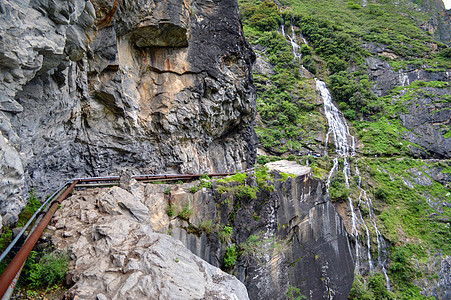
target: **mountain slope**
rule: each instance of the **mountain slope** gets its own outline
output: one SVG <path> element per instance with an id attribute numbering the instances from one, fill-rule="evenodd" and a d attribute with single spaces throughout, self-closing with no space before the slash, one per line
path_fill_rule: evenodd
<path id="1" fill-rule="evenodd" d="M 258 162 L 262 163 L 283 157 L 311 165 L 316 175 L 330 182 L 329 193 L 342 217 L 355 245 L 356 274 L 355 284 L 350 297 L 358 299 L 404 298 L 435 296 L 439 299 L 447 299 L 449 287 L 447 268 L 449 264 L 450 172 L 450 68 L 451 64 L 448 32 L 449 14 L 440 1 L 310 1 L 290 0 L 277 2 L 244 0 L 239 2 L 245 33 L 257 55 L 254 76 L 257 92 L 258 123 L 256 129 L 260 142 Z M 337 155 L 321 98 L 316 89 L 314 77 L 318 77 L 327 82 L 335 104 L 343 113 L 349 126 L 348 139 L 356 137 L 356 154 L 338 158 L 337 165 L 333 160 Z"/>

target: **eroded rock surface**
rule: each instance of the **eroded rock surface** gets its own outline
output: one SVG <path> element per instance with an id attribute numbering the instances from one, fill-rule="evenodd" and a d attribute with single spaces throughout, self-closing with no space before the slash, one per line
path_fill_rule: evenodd
<path id="1" fill-rule="evenodd" d="M 445 137 L 451 124 L 450 113 L 451 104 L 443 97 L 451 93 L 451 88 L 421 88 L 420 92 L 417 92 L 408 102 L 404 104 L 406 108 L 406 112 L 400 114 L 401 124 L 409 130 L 403 134 L 404 138 L 424 148 L 424 149 L 430 153 L 426 154 L 417 151 L 413 152 L 419 156 L 441 158 L 451 158 L 451 138 Z"/>
<path id="2" fill-rule="evenodd" d="M 426 66 L 419 67 L 414 65 L 408 65 L 404 68 L 396 71 L 385 61 L 376 57 L 366 57 L 365 62 L 368 67 L 368 73 L 370 80 L 374 82 L 373 91 L 377 96 L 386 96 L 394 88 L 398 86 L 407 86 L 418 80 L 429 82 L 430 81 L 451 81 L 450 69 L 440 70 L 427 70 Z M 382 51 L 382 49 L 378 49 L 373 52 L 378 53 Z M 367 47 L 378 47 L 374 45 L 367 45 Z"/>
<path id="3" fill-rule="evenodd" d="M 1 147 L 1 155 L 14 154 L 18 169 L 22 163 L 23 176 L 11 175 L 6 164 L 0 162 L 0 169 L 6 180 L 18 182 L 7 192 L 1 194 L 1 201 L 10 201 L 25 194 L 33 187 L 38 195 L 45 193 L 45 189 L 54 189 L 66 179 L 81 176 L 111 175 L 128 166 L 138 173 L 230 171 L 248 168 L 254 164 L 256 139 L 253 127 L 255 108 L 255 96 L 250 75 L 250 66 L 254 56 L 243 35 L 236 1 L 176 0 L 155 1 L 151 0 L 128 1 L 86 0 L 2 0 L 0 13 L 0 131 L 8 147 Z M 16 208 L 7 212 L 16 215 Z"/>
<path id="4" fill-rule="evenodd" d="M 153 232 L 149 223 L 149 216 L 147 208 L 140 200 L 128 192 L 117 187 L 102 191 L 98 189 L 77 194 L 64 201 L 56 216 L 56 231 L 53 239 L 57 248 L 71 250 L 73 260 L 70 272 L 71 277 L 75 284 L 66 295 L 72 299 L 244 299 L 249 299 L 245 286 L 234 277 L 209 264 L 190 252 L 182 243 L 167 235 Z"/>

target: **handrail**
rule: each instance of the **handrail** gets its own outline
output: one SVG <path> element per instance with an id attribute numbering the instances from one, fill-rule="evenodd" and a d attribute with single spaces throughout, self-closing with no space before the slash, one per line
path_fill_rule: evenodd
<path id="1" fill-rule="evenodd" d="M 32 222 L 36 217 L 49 202 L 67 185 L 72 181 L 68 181 L 63 185 L 43 203 L 24 226 L 22 230 L 19 232 L 15 238 L 10 244 L 3 252 L 0 256 L 0 262 L 2 261 L 14 246 Z"/>
<path id="2" fill-rule="evenodd" d="M 111 181 L 120 181 L 120 176 L 109 176 L 107 177 L 75 178 L 68 181 L 46 200 L 30 219 L 20 232 L 5 250 L 0 257 L 0 262 L 3 260 L 20 238 L 35 218 L 50 201 L 64 189 L 67 185 L 71 184 L 52 204 L 47 212 L 41 221 L 29 236 L 16 255 L 0 277 L 0 299 L 4 295 L 24 263 L 34 246 L 40 237 L 56 211 L 59 205 L 69 194 L 75 186 L 84 186 L 80 183 L 88 182 Z M 229 172 L 227 173 L 193 174 L 167 174 L 157 175 L 153 174 L 137 175 L 131 176 L 136 180 L 142 181 L 149 180 L 162 180 L 160 181 L 178 179 L 182 180 L 198 178 L 205 176 L 213 177 L 234 175 L 239 172 Z M 248 169 L 241 172 L 249 172 L 254 169 Z"/>
<path id="3" fill-rule="evenodd" d="M 40 237 L 56 211 L 59 205 L 67 196 L 71 192 L 73 188 L 78 182 L 76 179 L 65 191 L 62 195 L 60 195 L 56 201 L 54 201 L 46 214 L 42 220 L 24 244 L 11 262 L 0 277 L 0 295 L 3 296 L 17 273 L 27 258 L 29 254 Z"/>

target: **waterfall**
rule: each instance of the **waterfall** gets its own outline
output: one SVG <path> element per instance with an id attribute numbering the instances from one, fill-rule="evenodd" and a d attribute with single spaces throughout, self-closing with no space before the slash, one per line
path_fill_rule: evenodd
<path id="1" fill-rule="evenodd" d="M 291 23 L 291 35 L 287 35 L 285 31 L 285 27 L 283 23 L 281 26 L 281 34 L 286 38 L 288 38 L 292 48 L 292 52 L 294 56 L 294 57 L 298 59 L 301 66 L 301 72 L 302 76 L 306 76 L 306 74 L 310 74 L 309 73 L 302 64 L 302 55 L 300 51 L 300 47 L 298 43 L 296 41 L 296 37 L 293 25 L 293 23 Z M 300 37 L 304 44 L 308 45 L 307 41 L 306 41 L 301 32 Z"/>
<path id="2" fill-rule="evenodd" d="M 325 115 L 329 125 L 329 129 L 326 135 L 326 142 L 324 155 L 328 155 L 327 148 L 330 136 L 332 136 L 334 142 L 336 155 L 333 160 L 333 166 L 327 177 L 326 184 L 328 190 L 334 173 L 339 171 L 339 156 L 343 161 L 343 168 L 342 172 L 345 179 L 345 187 L 350 188 L 349 180 L 351 176 L 350 164 L 348 158 L 356 155 L 356 141 L 355 137 L 351 135 L 347 124 L 342 112 L 333 103 L 331 94 L 325 83 L 315 77 L 316 87 L 323 99 Z M 362 181 L 358 167 L 355 165 L 355 173 L 358 177 L 358 188 L 360 192 L 358 203 L 367 207 L 369 214 L 370 223 L 376 233 L 377 253 L 377 267 L 384 275 L 387 285 L 387 289 L 390 290 L 390 281 L 385 266 L 387 262 L 387 256 L 384 250 L 387 246 L 377 226 L 374 213 L 373 202 L 361 185 Z M 352 199 L 348 197 L 349 208 L 351 215 L 351 234 L 356 240 L 356 271 L 360 273 L 360 264 L 359 259 L 361 248 L 358 239 L 359 235 L 358 224 L 366 232 L 366 257 L 368 261 L 369 272 L 373 273 L 376 268 L 371 255 L 371 240 L 370 231 L 365 221 L 359 208 L 355 207 Z M 293 25 L 291 23 L 291 35 L 286 35 L 284 25 L 281 26 L 281 32 L 291 43 L 293 53 L 295 57 L 301 59 L 300 48 L 296 41 Z M 301 32 L 300 39 L 304 44 L 308 44 Z M 406 81 L 404 76 L 401 80 Z M 302 64 L 301 69 L 305 70 Z"/>
<path id="3" fill-rule="evenodd" d="M 328 121 L 329 129 L 327 136 L 333 136 L 334 140 L 336 154 L 343 158 L 343 173 L 345 180 L 345 187 L 349 189 L 350 168 L 348 157 L 355 155 L 355 137 L 350 134 L 349 128 L 343 115 L 333 103 L 331 95 L 324 82 L 315 78 L 317 88 L 324 102 L 325 115 Z M 369 218 L 376 233 L 377 251 L 378 249 L 377 263 L 387 282 L 387 289 L 390 290 L 390 282 L 385 267 L 387 258 L 383 251 L 386 247 L 385 242 L 376 224 L 373 205 L 372 201 L 365 190 L 361 186 L 361 177 L 357 166 L 355 166 L 356 170 L 355 172 L 358 177 L 358 187 L 360 191 L 359 203 L 363 203 L 367 206 L 369 213 Z M 358 221 L 356 211 L 353 204 L 353 200 L 348 196 L 349 209 L 351 213 L 351 219 L 352 223 L 351 230 L 351 234 L 357 239 L 359 235 L 357 228 L 357 221 L 361 224 L 365 230 L 367 238 L 366 242 L 367 250 L 367 255 L 370 273 L 374 272 L 374 266 L 371 255 L 371 242 L 369 229 L 359 210 L 360 217 Z M 326 185 L 329 189 L 331 177 L 338 171 L 338 156 L 333 159 L 333 166 L 328 176 Z M 357 240 L 356 247 L 356 259 L 358 260 L 360 253 L 360 246 Z M 326 150 L 327 146 L 328 138 L 326 138 Z M 358 263 L 356 267 L 360 267 Z"/>

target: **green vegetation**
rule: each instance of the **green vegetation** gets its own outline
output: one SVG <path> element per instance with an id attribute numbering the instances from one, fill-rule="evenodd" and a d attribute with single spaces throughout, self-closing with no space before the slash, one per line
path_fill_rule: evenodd
<path id="1" fill-rule="evenodd" d="M 194 194 L 195 193 L 203 188 L 207 188 L 211 189 L 212 187 L 212 183 L 209 177 L 207 176 L 201 176 L 199 184 L 194 186 L 190 187 L 189 191 Z"/>
<path id="2" fill-rule="evenodd" d="M 429 204 L 425 192 L 437 202 L 447 198 L 449 190 L 437 182 L 431 180 L 431 185 L 427 186 L 413 184 L 415 188 L 406 187 L 406 180 L 412 181 L 412 173 L 408 170 L 421 170 L 428 167 L 423 161 L 408 158 L 398 159 L 363 159 L 359 160 L 359 167 L 366 172 L 374 192 L 374 197 L 380 201 L 378 204 L 380 213 L 378 217 L 381 221 L 380 229 L 386 239 L 392 244 L 404 243 L 407 238 L 417 240 L 416 244 L 431 250 L 440 249 L 445 253 L 451 253 L 449 241 L 451 237 L 447 225 L 440 220 L 451 217 L 451 211 L 450 207 L 443 207 L 441 213 L 434 217 L 429 216 L 433 211 L 437 214 Z M 424 253 L 418 248 L 411 248 L 413 252 L 423 257 Z M 424 177 L 428 178 L 428 174 L 422 173 Z"/>
<path id="3" fill-rule="evenodd" d="M 175 214 L 175 208 L 174 204 L 170 203 L 169 203 L 166 208 L 166 212 L 169 217 L 173 217 Z"/>
<path id="4" fill-rule="evenodd" d="M 242 184 L 246 183 L 245 182 L 246 177 L 247 179 L 247 174 L 245 173 L 236 173 L 236 174 L 223 178 L 219 179 L 217 182 L 221 184 L 222 183 L 229 183 L 234 182 Z"/>
<path id="5" fill-rule="evenodd" d="M 277 30 L 283 23 L 289 35 L 303 33 L 311 45 L 301 45 L 302 63 L 314 75 L 321 75 L 327 79 L 335 100 L 348 120 L 355 121 L 360 134 L 364 134 L 368 124 L 360 124 L 363 118 L 367 123 L 379 120 L 381 115 L 389 116 L 392 104 L 385 98 L 378 98 L 371 90 L 373 84 L 368 76 L 364 58 L 375 55 L 364 49 L 361 43 L 371 43 L 384 46 L 391 55 L 378 56 L 389 62 L 395 69 L 404 68 L 408 65 L 422 66 L 426 64 L 430 66 L 428 70 L 438 72 L 451 65 L 449 50 L 443 43 L 437 43 L 439 49 L 435 52 L 432 47 L 434 40 L 428 33 L 418 27 L 429 19 L 426 14 L 411 8 L 412 4 L 404 0 L 399 5 L 388 1 L 370 2 L 365 8 L 352 1 L 323 1 L 289 0 L 281 1 L 282 7 L 281 11 L 272 1 L 239 0 L 245 34 L 252 44 L 264 46 L 261 57 L 269 63 L 274 73 L 254 74 L 255 84 L 258 92 L 257 105 L 261 120 L 256 129 L 261 145 L 274 154 L 294 153 L 319 142 L 315 139 L 319 133 L 325 132 L 326 122 L 319 112 L 313 80 L 301 76 L 299 60 L 294 57 L 290 44 Z M 391 143 L 387 155 L 405 155 L 407 147 L 396 147 Z M 389 130 L 389 135 L 395 130 L 400 140 L 400 125 L 394 125 L 397 127 Z M 366 152 L 374 156 L 379 150 Z M 295 25 L 292 33 L 290 27 L 291 21 Z M 409 16 L 405 12 L 404 7 L 409 7 Z M 403 106 L 400 101 L 397 106 Z"/>
<path id="6" fill-rule="evenodd" d="M 290 174 L 282 172 L 280 172 L 281 177 L 282 178 L 278 180 L 281 181 L 286 181 L 290 176 L 290 178 L 294 178 L 297 177 L 293 174 Z"/>
<path id="7" fill-rule="evenodd" d="M 49 288 L 62 283 L 68 270 L 69 254 L 66 252 L 52 252 L 41 254 L 35 251 L 32 251 L 29 256 L 23 269 L 20 279 L 20 284 L 33 288 Z"/>
<path id="8" fill-rule="evenodd" d="M 350 195 L 350 193 L 349 189 L 345 185 L 345 180 L 344 176 L 342 172 L 335 172 L 331 178 L 329 190 L 329 194 L 332 201 L 346 201 Z"/>
<path id="9" fill-rule="evenodd" d="M 227 184 L 225 185 L 217 185 L 217 191 L 222 194 L 223 193 L 227 193 L 232 194 L 240 198 L 245 198 L 256 199 L 257 197 L 258 187 L 254 186 L 250 186 L 245 183 L 245 179 L 247 178 L 247 173 L 239 173 L 220 179 L 217 182 L 220 184 Z"/>
<path id="10" fill-rule="evenodd" d="M 221 242 L 225 244 L 230 242 L 230 239 L 233 232 L 233 228 L 230 226 L 226 225 L 218 234 L 218 237 Z"/>
<path id="11" fill-rule="evenodd" d="M 192 207 L 191 206 L 189 202 L 187 202 L 184 207 L 178 214 L 177 216 L 181 219 L 187 221 L 188 221 L 191 216 L 193 213 Z"/>
<path id="12" fill-rule="evenodd" d="M 350 299 L 423 299 L 413 282 L 427 275 L 412 269 L 413 260 L 425 267 L 435 252 L 450 255 L 450 242 L 449 222 L 451 215 L 450 208 L 442 203 L 449 200 L 449 189 L 429 177 L 424 170 L 433 167 L 430 163 L 412 159 L 412 148 L 428 155 L 424 149 L 404 140 L 405 135 L 413 133 L 402 125 L 401 117 L 420 104 L 419 98 L 432 99 L 431 111 L 438 113 L 448 109 L 445 105 L 450 102 L 449 92 L 434 90 L 449 88 L 449 83 L 444 81 L 415 81 L 408 86 L 394 88 L 388 95 L 378 96 L 372 91 L 375 84 L 373 75 L 365 59 L 375 57 L 388 63 L 394 71 L 418 69 L 435 73 L 446 71 L 451 65 L 451 48 L 434 40 L 431 34 L 421 28 L 431 17 L 432 10 L 418 9 L 416 5 L 424 5 L 426 1 L 369 1 L 365 8 L 361 1 L 317 0 L 281 0 L 279 7 L 267 0 L 239 0 L 245 35 L 256 50 L 258 57 L 269 70 L 253 75 L 257 92 L 257 109 L 259 116 L 256 131 L 261 145 L 269 155 L 256 158 L 259 164 L 275 161 L 287 156 L 303 164 L 309 163 L 315 178 L 325 179 L 332 166 L 331 157 L 319 157 L 313 154 L 322 153 L 328 123 L 321 114 L 322 102 L 318 101 L 313 78 L 303 76 L 300 61 L 293 55 L 290 43 L 280 34 L 282 25 L 289 36 L 303 34 L 310 45 L 305 45 L 297 38 L 302 56 L 302 64 L 315 77 L 321 78 L 328 84 L 335 102 L 349 122 L 351 132 L 363 146 L 358 149 L 359 159 L 350 161 L 352 171 L 357 163 L 362 174 L 362 184 L 374 203 L 374 221 L 389 245 L 391 254 L 387 268 L 392 284 L 392 292 L 387 291 L 383 274 L 373 274 L 364 278 L 356 277 Z M 329 193 L 333 201 L 346 201 L 349 196 L 360 209 L 369 228 L 373 249 L 377 249 L 374 227 L 369 220 L 369 209 L 359 201 L 360 191 L 357 185 L 360 176 L 351 177 L 348 189 L 341 171 L 331 178 Z M 251 235 L 248 241 L 239 245 L 244 257 L 257 258 L 264 242 L 258 235 Z M 430 179 L 431 185 L 416 185 L 413 169 Z M 265 183 L 271 180 L 262 169 L 258 185 L 261 192 Z M 443 123 L 441 132 L 445 138 L 451 138 L 451 127 Z M 446 163 L 441 169 L 441 173 L 449 173 L 451 169 Z M 220 189 L 229 191 L 230 185 Z M 253 197 L 253 193 L 247 193 L 247 197 Z M 282 174 L 283 180 L 289 178 Z"/>
<path id="13" fill-rule="evenodd" d="M 289 286 L 286 296 L 287 296 L 287 300 L 300 300 L 308 298 L 300 292 L 300 289 L 290 285 Z"/>
<path id="14" fill-rule="evenodd" d="M 204 232 L 209 235 L 210 234 L 214 231 L 214 227 L 213 220 L 203 220 L 199 223 L 198 228 L 198 229 Z"/>
<path id="15" fill-rule="evenodd" d="M 227 269 L 228 268 L 232 267 L 235 263 L 238 257 L 238 254 L 237 249 L 235 244 L 230 245 L 232 246 L 227 247 L 226 251 L 224 255 L 224 265 Z"/>
<path id="16" fill-rule="evenodd" d="M 16 225 L 18 227 L 23 227 L 37 210 L 38 210 L 41 205 L 40 201 L 35 196 L 33 191 L 30 192 L 30 197 L 27 204 L 24 209 L 19 216 L 18 221 Z M 12 228 L 7 227 L 3 227 L 2 231 L 0 238 L 0 251 L 2 251 L 9 245 L 12 240 Z"/>
<path id="17" fill-rule="evenodd" d="M 264 256 L 269 253 L 273 255 L 277 253 L 282 253 L 287 251 L 287 247 L 286 243 L 275 236 L 269 238 L 265 238 L 262 232 L 258 232 L 258 233 L 250 235 L 246 241 L 246 242 L 240 244 L 239 246 L 242 251 L 242 255 L 248 259 L 252 259 L 260 263 Z"/>

